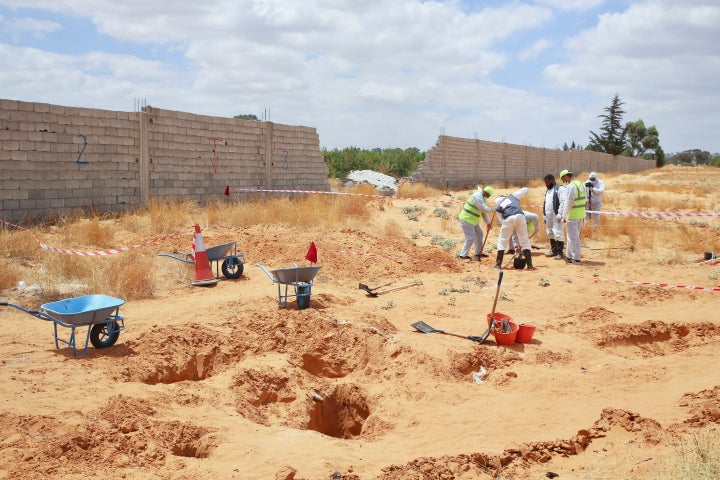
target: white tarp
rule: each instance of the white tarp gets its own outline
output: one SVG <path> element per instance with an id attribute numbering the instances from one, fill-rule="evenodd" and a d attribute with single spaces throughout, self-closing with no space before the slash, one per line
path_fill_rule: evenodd
<path id="1" fill-rule="evenodd" d="M 349 186 L 364 183 L 370 184 L 378 190 L 387 195 L 393 195 L 397 193 L 398 181 L 391 176 L 370 170 L 362 170 L 358 171 L 351 171 L 346 178 L 345 186 Z"/>

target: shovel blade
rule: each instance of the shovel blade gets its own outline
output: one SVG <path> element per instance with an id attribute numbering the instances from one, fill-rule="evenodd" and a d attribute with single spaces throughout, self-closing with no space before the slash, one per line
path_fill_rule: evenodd
<path id="1" fill-rule="evenodd" d="M 359 285 L 359 289 L 366 291 L 369 295 L 373 297 L 377 297 L 378 294 L 377 293 L 372 291 L 367 285 L 360 283 Z"/>
<path id="2" fill-rule="evenodd" d="M 438 330 L 435 329 L 427 324 L 423 321 L 419 321 L 412 324 L 410 325 L 414 328 L 419 331 L 423 333 L 443 333 L 442 331 Z"/>

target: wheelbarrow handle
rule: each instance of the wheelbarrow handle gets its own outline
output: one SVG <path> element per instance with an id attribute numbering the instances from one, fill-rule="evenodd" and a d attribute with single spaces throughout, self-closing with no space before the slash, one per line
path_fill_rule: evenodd
<path id="1" fill-rule="evenodd" d="M 10 306 L 18 309 L 26 313 L 33 314 L 31 315 L 37 316 L 42 315 L 42 312 L 41 312 L 37 310 L 30 310 L 23 307 L 19 305 L 7 302 L 0 302 L 0 306 Z"/>
<path id="2" fill-rule="evenodd" d="M 273 283 L 277 283 L 277 279 L 262 265 L 258 263 L 255 265 L 260 268 L 270 279 Z"/>

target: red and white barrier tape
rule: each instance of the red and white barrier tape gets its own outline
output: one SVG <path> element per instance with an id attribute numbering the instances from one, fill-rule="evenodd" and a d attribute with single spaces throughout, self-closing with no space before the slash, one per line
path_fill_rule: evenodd
<path id="1" fill-rule="evenodd" d="M 284 193 L 307 194 L 337 195 L 366 197 L 383 199 L 402 200 L 421 201 L 439 203 L 450 203 L 463 204 L 466 202 L 460 202 L 453 200 L 433 199 L 429 198 L 411 197 L 404 197 L 369 194 L 365 194 L 346 192 L 320 191 L 304 190 L 276 189 L 260 189 L 234 188 L 230 192 L 273 193 Z"/>
<path id="2" fill-rule="evenodd" d="M 586 210 L 586 213 L 594 214 L 622 216 L 639 217 L 654 218 L 656 219 L 664 217 L 720 217 L 720 213 L 683 213 L 661 212 L 654 213 L 634 212 L 621 212 L 599 211 Z"/>
<path id="3" fill-rule="evenodd" d="M 462 205 L 466 203 L 453 200 L 435 199 L 412 197 L 408 197 L 388 196 L 372 194 L 365 194 L 346 192 L 281 189 L 261 189 L 239 188 L 234 188 L 229 191 L 235 192 L 278 193 L 311 194 L 354 196 L 387 199 L 400 200 L 421 201 L 439 203 L 452 203 Z M 586 210 L 586 213 L 595 214 L 625 216 L 654 218 L 656 219 L 664 217 L 720 217 L 720 213 L 680 213 L 664 212 L 654 213 L 632 212 L 621 212 L 599 211 Z M 530 205 L 531 208 L 543 209 L 543 205 Z"/>
<path id="4" fill-rule="evenodd" d="M 11 223 L 3 219 L 0 219 L 1 222 L 20 230 L 25 230 L 29 232 L 42 249 L 58 253 L 81 256 L 105 256 L 115 254 L 122 253 L 154 243 L 155 243 L 178 234 L 183 231 L 181 230 L 159 237 L 155 238 L 139 244 L 128 247 L 123 247 L 116 249 L 110 249 L 98 251 L 77 251 L 64 249 L 48 245 L 42 242 L 29 230 L 23 227 Z"/>

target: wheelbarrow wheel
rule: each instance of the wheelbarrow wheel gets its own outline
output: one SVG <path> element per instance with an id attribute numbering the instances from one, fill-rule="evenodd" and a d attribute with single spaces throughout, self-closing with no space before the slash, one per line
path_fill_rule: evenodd
<path id="1" fill-rule="evenodd" d="M 223 261 L 221 268 L 223 274 L 226 278 L 231 279 L 236 279 L 240 278 L 243 272 L 243 265 L 239 258 L 235 257 L 231 257 Z"/>
<path id="2" fill-rule="evenodd" d="M 103 322 L 105 323 L 96 324 L 92 326 L 90 334 L 90 341 L 95 348 L 106 348 L 115 344 L 119 337 L 120 332 L 118 322 L 107 323 L 109 322 Z"/>
<path id="3" fill-rule="evenodd" d="M 297 291 L 297 306 L 299 310 L 305 309 L 309 307 L 310 303 L 310 286 L 298 286 Z"/>

